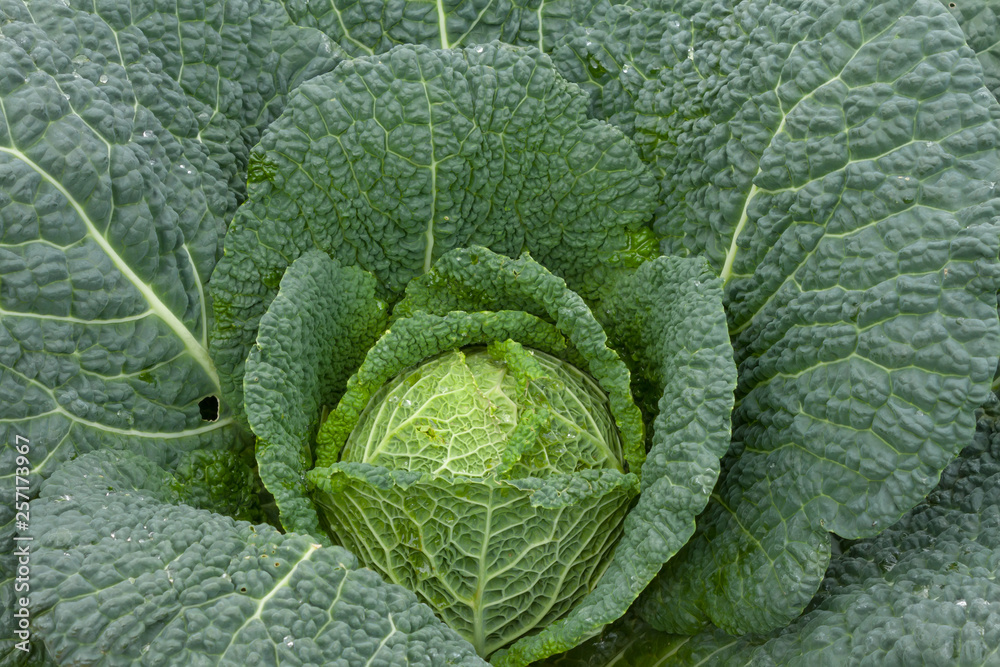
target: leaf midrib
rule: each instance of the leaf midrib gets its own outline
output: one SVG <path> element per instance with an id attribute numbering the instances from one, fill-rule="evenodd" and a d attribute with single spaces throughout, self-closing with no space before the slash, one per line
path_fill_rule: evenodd
<path id="1" fill-rule="evenodd" d="M 35 171 L 61 194 L 75 211 L 86 227 L 88 236 L 94 240 L 115 266 L 140 293 L 149 305 L 151 310 L 178 336 L 193 359 L 204 369 L 216 392 L 220 392 L 220 380 L 206 348 L 199 342 L 179 318 L 162 302 L 149 285 L 142 281 L 99 231 L 82 206 L 64 186 L 19 149 L 0 146 L 0 153 L 6 153 L 21 161 Z"/>

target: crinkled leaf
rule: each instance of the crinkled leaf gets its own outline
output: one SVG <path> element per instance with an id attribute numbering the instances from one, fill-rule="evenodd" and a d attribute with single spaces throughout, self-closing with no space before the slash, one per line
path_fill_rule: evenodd
<path id="1" fill-rule="evenodd" d="M 7 0 L 0 7 L 0 260 L 0 428 L 4 489 L 0 522 L 5 542 L 13 530 L 12 502 L 15 434 L 31 441 L 32 480 L 37 483 L 65 460 L 94 449 L 133 449 L 172 469 L 196 465 L 193 452 L 214 452 L 227 461 L 227 484 L 252 482 L 251 471 L 239 462 L 240 438 L 230 416 L 202 418 L 200 400 L 219 395 L 218 378 L 206 350 L 210 315 L 205 283 L 213 269 L 228 208 L 227 179 L 210 146 L 202 141 L 189 99 L 163 71 L 162 61 L 145 50 L 146 37 L 137 27 L 118 35 L 100 18 L 58 3 L 28 4 Z M 250 486 L 220 489 L 213 474 L 188 476 L 189 500 L 222 509 L 253 492 Z M 266 44 L 233 44 L 227 57 L 245 61 L 250 48 L 263 55 Z M 3 560 L 5 592 L 11 563 Z M 10 626 L 4 618 L 5 649 Z M 280 97 L 268 97 L 268 104 L 280 104 Z"/>
<path id="2" fill-rule="evenodd" d="M 286 0 L 286 8 L 297 23 L 316 27 L 322 30 L 353 56 L 377 55 L 401 44 L 419 44 L 437 48 L 458 48 L 497 40 L 519 46 L 534 46 L 544 52 L 563 34 L 580 24 L 590 24 L 610 6 L 605 0 L 553 0 L 536 4 L 522 1 L 502 2 L 495 0 L 451 0 L 434 5 L 414 0 L 395 0 L 363 3 L 356 0 L 331 0 L 327 2 L 312 2 L 308 0 Z"/>
<path id="3" fill-rule="evenodd" d="M 147 459 L 127 452 L 92 452 L 61 468 L 44 483 L 40 498 L 33 503 L 32 624 L 53 657 L 62 664 L 134 665 L 196 662 L 217 665 L 246 665 L 264 655 L 281 664 L 369 664 L 482 665 L 471 647 L 404 588 L 383 583 L 371 570 L 359 569 L 353 556 L 339 547 L 322 547 L 310 538 L 243 522 L 178 504 L 171 475 Z"/>
<path id="4" fill-rule="evenodd" d="M 476 478 L 393 470 L 357 463 L 339 463 L 309 472 L 309 479 L 316 487 L 316 498 L 336 533 L 370 567 L 420 595 L 449 624 L 486 656 L 533 628 L 544 627 L 567 612 L 593 586 L 621 532 L 622 519 L 638 489 L 638 478 L 612 470 L 587 470 L 568 475 L 502 481 L 492 476 Z"/>
<path id="5" fill-rule="evenodd" d="M 972 410 L 984 399 L 1000 345 L 995 311 L 997 232 L 986 225 L 1000 210 L 992 185 L 1000 179 L 1000 107 L 982 87 L 979 68 L 956 23 L 939 2 L 928 0 L 844 3 L 827 0 L 746 0 L 735 5 L 688 0 L 655 6 L 687 16 L 691 39 L 689 56 L 661 67 L 635 98 L 634 139 L 662 179 L 663 204 L 654 225 L 667 252 L 704 254 L 724 281 L 729 324 L 739 371 L 732 450 L 722 480 L 691 544 L 667 567 L 652 595 L 657 625 L 690 633 L 709 620 L 730 632 L 767 631 L 796 617 L 818 587 L 829 558 L 828 530 L 851 539 L 877 533 L 919 502 L 973 428 Z"/>
<path id="6" fill-rule="evenodd" d="M 706 664 L 728 667 L 756 665 L 825 666 L 875 664 L 948 666 L 995 664 L 1000 650 L 1000 589 L 993 576 L 1000 553 L 1000 433 L 996 429 L 997 401 L 994 396 L 974 442 L 946 469 L 937 488 L 924 501 L 879 536 L 853 544 L 847 551 L 833 558 L 822 587 L 807 612 L 784 628 L 764 636 L 733 637 L 714 627 L 692 637 L 658 633 L 632 614 L 607 630 L 600 638 L 545 664 L 549 667 L 600 667 L 613 664 L 680 666 Z"/>
<path id="7" fill-rule="evenodd" d="M 187 247 L 187 233 L 212 247 L 219 224 L 206 203 L 217 186 L 210 173 L 177 180 L 170 158 L 184 158 L 178 143 L 146 108 L 136 105 L 124 70 L 118 66 L 92 67 L 73 76 L 70 58 L 34 24 L 5 23 L 0 48 L 5 74 L 0 91 L 0 160 L 4 167 L 0 205 L 4 223 L 0 240 L 0 384 L 4 397 L 4 444 L 10 445 L 15 431 L 31 440 L 35 475 L 44 475 L 73 453 L 139 439 L 151 449 L 179 451 L 206 448 L 214 441 L 233 439 L 228 418 L 212 423 L 202 422 L 198 400 L 219 390 L 205 347 L 207 321 L 202 282 L 211 271 L 216 252 L 202 253 L 197 265 Z"/>
<path id="8" fill-rule="evenodd" d="M 385 327 L 387 316 L 386 305 L 375 297 L 375 279 L 357 267 L 343 267 L 320 251 L 309 251 L 297 259 L 286 271 L 278 294 L 261 320 L 256 344 L 249 354 L 244 385 L 247 414 L 257 441 L 256 452 L 261 478 L 278 505 L 282 525 L 287 529 L 308 534 L 325 543 L 327 539 L 306 490 L 305 474 L 313 465 L 312 441 L 320 420 L 322 406 L 333 406 L 345 389 L 346 383 Z"/>
<path id="9" fill-rule="evenodd" d="M 478 243 L 509 256 L 528 250 L 550 270 L 565 277 L 573 289 L 599 286 L 604 258 L 628 246 L 628 232 L 646 221 L 654 205 L 655 184 L 628 140 L 612 126 L 586 117 L 587 96 L 556 74 L 549 59 L 535 50 L 492 44 L 445 52 L 404 45 L 380 56 L 355 59 L 298 87 L 283 115 L 272 125 L 252 155 L 249 199 L 236 216 L 226 241 L 226 253 L 213 279 L 217 318 L 213 338 L 226 398 L 238 406 L 245 360 L 259 319 L 277 290 L 277 283 L 289 262 L 311 247 L 326 251 L 344 265 L 359 265 L 379 278 L 382 296 L 395 298 L 412 278 L 424 272 L 446 251 Z"/>
<path id="10" fill-rule="evenodd" d="M 604 301 L 599 316 L 605 322 L 612 345 L 628 359 L 634 374 L 634 385 L 652 420 L 650 449 L 642 468 L 642 491 L 637 503 L 626 517 L 624 534 L 617 546 L 612 561 L 595 589 L 566 616 L 532 637 L 525 638 L 492 660 L 499 665 L 522 665 L 571 648 L 621 616 L 662 567 L 690 537 L 695 527 L 695 518 L 704 507 L 719 472 L 719 460 L 729 444 L 729 415 L 732 408 L 736 373 L 722 305 L 720 283 L 703 260 L 663 257 L 645 264 L 616 284 Z"/>
<path id="11" fill-rule="evenodd" d="M 655 135 L 645 133 L 636 138 L 636 115 L 648 110 L 650 100 L 663 88 L 658 76 L 661 69 L 673 67 L 691 54 L 694 36 L 691 19 L 670 9 L 670 3 L 653 0 L 653 2 L 612 5 L 594 21 L 581 24 L 565 34 L 554 44 L 551 55 L 558 71 L 569 80 L 577 83 L 591 95 L 592 114 L 596 117 L 605 119 L 642 143 L 644 158 L 656 165 Z M 638 128 L 648 128 L 655 123 L 655 119 L 641 119 Z"/>
<path id="12" fill-rule="evenodd" d="M 86 45 L 101 50 L 108 59 L 117 60 L 120 54 L 122 64 L 155 62 L 148 68 L 157 74 L 145 92 L 152 101 L 168 81 L 167 91 L 179 88 L 185 96 L 188 110 L 160 122 L 169 127 L 181 127 L 203 144 L 225 174 L 230 190 L 227 221 L 244 195 L 249 149 L 259 140 L 261 132 L 282 111 L 287 93 L 303 81 L 334 68 L 347 55 L 318 30 L 293 25 L 281 3 L 274 0 L 211 0 L 183 8 L 174 0 L 145 0 L 124 6 L 115 0 L 72 0 L 69 6 L 89 13 L 85 20 L 103 21 L 113 33 L 111 39 L 102 38 Z M 68 13 L 56 3 L 38 0 L 29 4 L 33 15 Z M 58 24 L 54 25 L 55 34 L 62 32 Z"/>
<path id="13" fill-rule="evenodd" d="M 982 66 L 985 85 L 995 97 L 1000 97 L 1000 4 L 993 0 L 942 0 L 943 3 L 957 19 L 969 45 L 975 53 Z"/>
<path id="14" fill-rule="evenodd" d="M 116 114 L 118 123 L 128 122 L 130 110 L 136 115 L 135 122 L 142 125 L 144 136 L 133 132 L 132 140 L 143 144 L 150 153 L 150 166 L 160 165 L 159 176 L 167 188 L 180 194 L 170 205 L 184 234 L 186 249 L 203 282 L 207 280 L 215 263 L 226 216 L 235 209 L 235 200 L 227 188 L 228 177 L 210 147 L 199 135 L 194 109 L 176 82 L 164 73 L 158 58 L 147 53 L 141 31 L 131 39 L 116 40 L 116 33 L 100 18 L 60 3 L 37 2 L 23 3 L 19 0 L 3 0 L 0 7 L 9 18 L 18 20 L 3 27 L 4 35 L 17 41 L 31 54 L 37 66 L 58 81 L 74 112 L 99 128 L 102 111 L 99 100 L 91 100 L 91 94 L 75 92 L 81 88 L 90 88 L 86 82 L 97 85 L 108 99 L 124 106 Z M 143 117 L 151 114 L 159 122 L 151 123 Z"/>
<path id="15" fill-rule="evenodd" d="M 71 58 L 36 25 L 14 21 L 3 24 L 0 45 L 0 216 L 0 422 L 4 538 L 13 531 L 13 482 L 16 434 L 29 439 L 33 479 L 37 483 L 63 462 L 82 452 L 106 448 L 137 448 L 169 466 L 176 466 L 188 451 L 237 447 L 237 433 L 228 415 L 214 422 L 203 421 L 198 401 L 219 391 L 216 375 L 206 351 L 207 310 L 202 283 L 214 264 L 216 235 L 222 223 L 208 203 L 220 187 L 210 170 L 177 176 L 177 160 L 184 160 L 185 150 L 148 109 L 135 102 L 127 73 L 119 66 L 91 64 L 74 73 Z M 188 252 L 192 237 L 204 246 L 201 252 Z"/>

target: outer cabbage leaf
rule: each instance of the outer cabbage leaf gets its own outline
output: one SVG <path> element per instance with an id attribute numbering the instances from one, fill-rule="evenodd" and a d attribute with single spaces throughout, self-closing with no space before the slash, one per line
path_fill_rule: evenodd
<path id="1" fill-rule="evenodd" d="M 229 415 L 207 422 L 198 404 L 203 397 L 219 395 L 218 378 L 206 350 L 210 315 L 205 283 L 214 268 L 228 201 L 226 176 L 201 138 L 186 96 L 163 74 L 160 61 L 144 51 L 145 37 L 137 29 L 118 37 L 102 19 L 56 3 L 25 4 L 6 0 L 0 6 L 0 252 L 0 430 L 4 488 L 0 522 L 4 542 L 13 530 L 13 483 L 15 434 L 31 442 L 32 480 L 37 483 L 63 462 L 86 451 L 105 448 L 138 450 L 170 469 L 178 469 L 190 502 L 228 510 L 236 504 L 253 513 L 253 475 L 239 454 L 244 446 Z M 13 569 L 5 552 L 1 577 L 6 597 Z M 234 45 L 229 57 L 244 58 L 248 48 Z M 4 650 L 9 646 L 9 617 L 3 619 Z"/>
<path id="2" fill-rule="evenodd" d="M 125 70 L 112 65 L 103 68 L 92 63 L 73 72 L 72 61 L 37 25 L 15 22 L 4 23 L 0 49 L 4 77 L 0 84 L 0 206 L 0 333 L 0 432 L 5 480 L 13 473 L 15 433 L 30 440 L 33 477 L 38 482 L 64 460 L 91 449 L 137 447 L 171 467 L 179 464 L 186 451 L 233 448 L 237 434 L 228 415 L 211 423 L 202 419 L 199 400 L 219 393 L 217 376 L 206 351 L 208 319 L 202 280 L 212 271 L 215 252 L 190 252 L 191 237 L 212 247 L 221 222 L 207 203 L 219 186 L 212 173 L 175 176 L 185 151 L 150 111 L 135 102 Z M 12 502 L 4 503 L 2 521 L 10 529 Z"/>
<path id="3" fill-rule="evenodd" d="M 127 452 L 92 452 L 61 468 L 44 483 L 40 498 L 33 503 L 32 623 L 52 656 L 62 664 L 139 665 L 190 662 L 218 665 L 245 665 L 264 658 L 276 664 L 346 664 L 483 665 L 470 647 L 404 588 L 386 584 L 370 571 L 358 568 L 354 556 L 337 547 L 322 547 L 303 535 L 281 534 L 268 525 L 253 525 L 176 503 L 173 477 L 147 459 Z"/>
<path id="4" fill-rule="evenodd" d="M 214 352 L 224 383 L 224 394 L 233 405 L 241 405 L 243 366 L 260 317 L 277 290 L 277 283 L 290 261 L 312 247 L 323 250 L 345 265 L 359 265 L 379 278 L 381 297 L 392 298 L 447 250 L 479 243 L 510 256 L 526 250 L 577 289 L 600 284 L 604 259 L 628 246 L 628 232 L 644 222 L 654 206 L 655 184 L 628 140 L 612 126 L 586 117 L 586 95 L 555 73 L 549 60 L 535 50 L 494 44 L 450 51 L 435 51 L 419 46 L 402 46 L 380 56 L 354 59 L 296 89 L 284 114 L 272 125 L 252 155 L 249 199 L 236 216 L 226 242 L 226 252 L 213 279 L 217 321 L 213 336 Z"/>
<path id="5" fill-rule="evenodd" d="M 197 404 L 200 397 L 218 393 L 218 379 L 206 350 L 210 315 L 205 283 L 213 270 L 227 211 L 226 179 L 202 139 L 191 105 L 200 110 L 197 100 L 180 92 L 179 84 L 199 88 L 194 79 L 176 84 L 164 71 L 186 69 L 193 78 L 197 61 L 178 44 L 182 57 L 161 45 L 156 52 L 177 66 L 165 66 L 156 54 L 146 53 L 149 39 L 136 24 L 116 31 L 100 18 L 57 3 L 27 4 L 6 0 L 2 6 L 4 71 L 0 157 L 6 167 L 0 206 L 4 221 L 0 243 L 3 278 L 0 283 L 5 400 L 4 429 L 13 419 L 22 420 L 47 467 L 35 471 L 43 475 L 67 456 L 66 441 L 82 451 L 139 437 L 151 443 L 150 449 L 205 449 L 216 434 L 227 432 L 230 418 L 204 424 Z M 239 107 L 257 121 L 275 113 L 294 77 L 331 65 L 330 56 L 307 56 L 285 37 L 240 44 L 239 37 L 250 39 L 250 22 L 263 31 L 319 34 L 314 30 L 295 27 L 276 16 L 274 4 L 254 20 L 234 4 L 224 18 L 215 4 L 204 8 L 205 16 L 185 22 L 186 31 L 223 30 L 236 78 L 253 75 L 256 95 L 244 95 Z M 130 8 L 155 34 L 155 7 Z M 248 21 L 246 30 L 227 31 L 225 21 Z M 268 76 L 258 77 L 254 68 L 268 64 Z M 116 5 L 115 21 L 130 21 Z M 228 91 L 227 84 L 218 83 L 216 95 Z"/>
<path id="6" fill-rule="evenodd" d="M 118 50 L 123 64 L 155 62 L 147 67 L 157 74 L 152 97 L 166 80 L 185 94 L 190 112 L 163 124 L 170 127 L 181 125 L 203 143 L 225 174 L 230 190 L 228 213 L 229 218 L 244 195 L 249 148 L 257 143 L 264 128 L 282 111 L 287 93 L 306 79 L 330 70 L 347 55 L 319 31 L 294 25 L 278 0 L 211 0 L 187 6 L 175 0 L 143 0 L 125 5 L 114 0 L 71 0 L 70 6 L 103 20 L 113 33 L 111 41 L 103 38 L 86 46 L 102 50 L 108 59 L 118 59 L 108 50 Z M 68 13 L 53 3 L 38 0 L 30 5 L 32 13 Z"/>
<path id="7" fill-rule="evenodd" d="M 691 543 L 673 560 L 653 588 L 646 608 L 658 626 L 691 633 L 710 620 L 729 632 L 767 631 L 796 617 L 817 589 L 829 559 L 829 531 L 853 539 L 878 533 L 921 500 L 973 427 L 972 410 L 984 400 L 998 351 L 995 288 L 997 231 L 986 224 L 1000 211 L 993 187 L 1000 179 L 1000 108 L 981 86 L 980 69 L 955 22 L 939 3 L 926 0 L 845 3 L 822 0 L 747 0 L 735 5 L 687 1 L 653 6 L 687 16 L 691 45 L 686 58 L 668 37 L 654 78 L 635 96 L 634 139 L 662 180 L 663 203 L 654 225 L 667 252 L 704 254 L 723 279 L 730 331 L 739 371 L 732 447 L 720 483 Z"/>
<path id="8" fill-rule="evenodd" d="M 138 102 L 155 114 L 160 123 L 184 145 L 187 160 L 175 160 L 182 170 L 210 171 L 221 180 L 222 190 L 212 201 L 213 206 L 221 206 L 227 222 L 244 195 L 248 150 L 259 138 L 261 130 L 281 111 L 287 91 L 303 80 L 332 69 L 346 55 L 319 31 L 292 25 L 280 3 L 269 0 L 240 0 L 236 2 L 209 2 L 190 9 L 179 8 L 176 3 L 155 0 L 122 6 L 118 3 L 81 0 L 71 3 L 4 0 L 0 8 L 10 19 L 36 24 L 73 59 L 73 68 L 85 76 L 88 69 L 120 64 Z M 191 243 L 193 253 L 217 250 L 215 238 L 202 243 Z M 213 234 L 221 234 L 224 227 L 212 227 Z"/>
<path id="9" fill-rule="evenodd" d="M 968 45 L 975 53 L 982 66 L 985 84 L 994 96 L 1000 98 L 1000 4 L 994 0 L 941 0 L 958 21 L 966 37 Z"/>
<path id="10" fill-rule="evenodd" d="M 312 443 L 320 420 L 322 407 L 336 404 L 349 378 L 384 329 L 387 318 L 386 305 L 375 297 L 375 278 L 355 267 L 343 268 L 324 253 L 310 250 L 291 264 L 282 280 L 280 290 L 261 321 L 256 344 L 249 354 L 244 385 L 249 422 L 257 439 L 256 452 L 261 478 L 278 505 L 282 524 L 286 529 L 312 535 L 317 541 L 328 542 L 325 531 L 320 528 L 316 511 L 308 497 L 304 474 L 313 467 Z"/>
<path id="11" fill-rule="evenodd" d="M 673 67 L 693 53 L 694 32 L 691 19 L 670 9 L 672 3 L 653 0 L 645 3 L 614 4 L 602 13 L 598 20 L 580 25 L 560 37 L 553 47 L 551 56 L 559 72 L 569 80 L 575 82 L 591 95 L 592 115 L 607 120 L 644 144 L 643 157 L 656 165 L 656 135 L 647 133 L 636 137 L 636 115 L 649 111 L 651 101 L 663 87 L 659 77 L 660 70 Z M 641 120 L 639 126 L 646 129 L 656 122 L 655 117 Z"/>
<path id="12" fill-rule="evenodd" d="M 992 665 L 1000 662 L 1000 590 L 993 575 L 1000 553 L 1000 434 L 996 429 L 998 401 L 994 396 L 974 442 L 942 473 L 941 482 L 928 498 L 879 536 L 855 543 L 833 559 L 822 587 L 806 613 L 787 627 L 768 635 L 735 638 L 715 628 L 691 637 L 656 632 L 632 613 L 595 640 L 546 663 L 546 667 L 600 667 L 613 664 L 648 665 L 844 665 Z"/>
<path id="13" fill-rule="evenodd" d="M 208 321 L 202 280 L 212 271 L 219 221 L 208 202 L 219 188 L 214 173 L 191 173 L 179 180 L 175 160 L 185 160 L 184 149 L 132 95 L 127 72 L 118 66 L 89 64 L 73 72 L 71 55 L 60 50 L 37 25 L 8 21 L 0 47 L 7 76 L 0 94 L 3 117 L 0 153 L 5 169 L 0 200 L 4 222 L 0 244 L 0 325 L 5 444 L 13 442 L 13 430 L 32 440 L 36 475 L 47 475 L 55 465 L 78 452 L 137 439 L 148 444 L 148 450 L 178 452 L 209 448 L 212 442 L 232 442 L 231 419 L 205 423 L 197 404 L 203 396 L 218 393 L 217 379 L 205 348 Z M 191 249 L 191 237 L 212 249 L 202 253 Z"/>
<path id="14" fill-rule="evenodd" d="M 112 29 L 99 18 L 61 3 L 23 3 L 19 0 L 3 0 L 0 7 L 7 17 L 19 21 L 6 24 L 4 31 L 9 38 L 22 41 L 22 46 L 35 55 L 36 66 L 57 79 L 63 78 L 64 95 L 69 95 L 81 82 L 69 81 L 69 75 L 74 74 L 105 89 L 104 94 L 122 104 L 133 106 L 133 113 L 152 114 L 160 125 L 145 123 L 143 142 L 150 148 L 152 162 L 165 165 L 158 173 L 166 188 L 183 194 L 170 204 L 185 236 L 185 247 L 203 282 L 207 281 L 215 262 L 224 228 L 224 220 L 231 197 L 227 189 L 227 178 L 205 143 L 199 137 L 193 110 L 188 107 L 189 101 L 175 82 L 163 73 L 158 59 L 148 55 L 140 39 L 116 40 Z M 88 121 L 92 124 L 99 123 L 99 109 L 92 109 Z M 118 119 L 127 118 L 128 110 L 123 107 Z M 51 46 L 58 46 L 56 53 L 47 52 Z"/>
<path id="15" fill-rule="evenodd" d="M 597 20 L 610 5 L 606 0 L 555 0 L 537 3 L 520 0 L 501 2 L 494 0 L 449 0 L 434 4 L 419 0 L 380 0 L 376 2 L 359 2 L 355 0 L 332 0 L 320 3 L 307 0 L 285 0 L 285 6 L 298 24 L 314 26 L 322 30 L 353 56 L 377 55 L 401 44 L 419 44 L 437 48 L 457 48 L 497 40 L 519 46 L 534 46 L 544 52 L 561 36 L 580 24 L 587 25 Z"/>

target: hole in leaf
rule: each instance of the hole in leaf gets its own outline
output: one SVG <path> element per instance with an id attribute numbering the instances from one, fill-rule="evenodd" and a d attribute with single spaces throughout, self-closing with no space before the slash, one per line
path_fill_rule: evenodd
<path id="1" fill-rule="evenodd" d="M 952 2 L 948 4 L 950 8 L 954 8 L 956 7 L 956 3 L 955 2 Z"/>
<path id="2" fill-rule="evenodd" d="M 218 420 L 219 416 L 219 399 L 215 396 L 209 396 L 202 399 L 199 403 L 200 414 L 203 421 L 208 421 L 213 422 Z"/>

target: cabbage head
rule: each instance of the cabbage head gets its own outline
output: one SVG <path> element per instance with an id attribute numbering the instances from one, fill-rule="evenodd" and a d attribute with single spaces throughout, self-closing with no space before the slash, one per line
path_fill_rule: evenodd
<path id="1" fill-rule="evenodd" d="M 637 475 L 624 472 L 621 442 L 604 393 L 594 380 L 567 362 L 509 340 L 445 353 L 399 374 L 372 396 L 341 452 L 340 462 L 310 472 L 319 507 L 344 545 L 383 576 L 414 591 L 485 656 L 523 634 L 560 618 L 596 585 L 621 534 L 625 515 L 639 488 Z"/>
<path id="2" fill-rule="evenodd" d="M 522 665 L 575 645 L 621 615 L 694 530 L 694 519 L 708 500 L 728 438 L 734 372 L 718 284 L 702 260 L 660 257 L 624 273 L 595 308 L 527 253 L 514 259 L 478 245 L 446 252 L 426 273 L 409 282 L 402 297 L 390 305 L 379 298 L 377 278 L 358 267 L 344 266 L 321 251 L 306 251 L 289 266 L 259 326 L 257 342 L 247 357 L 244 388 L 262 480 L 274 497 L 285 528 L 346 547 L 366 566 L 410 590 L 494 664 Z"/>

